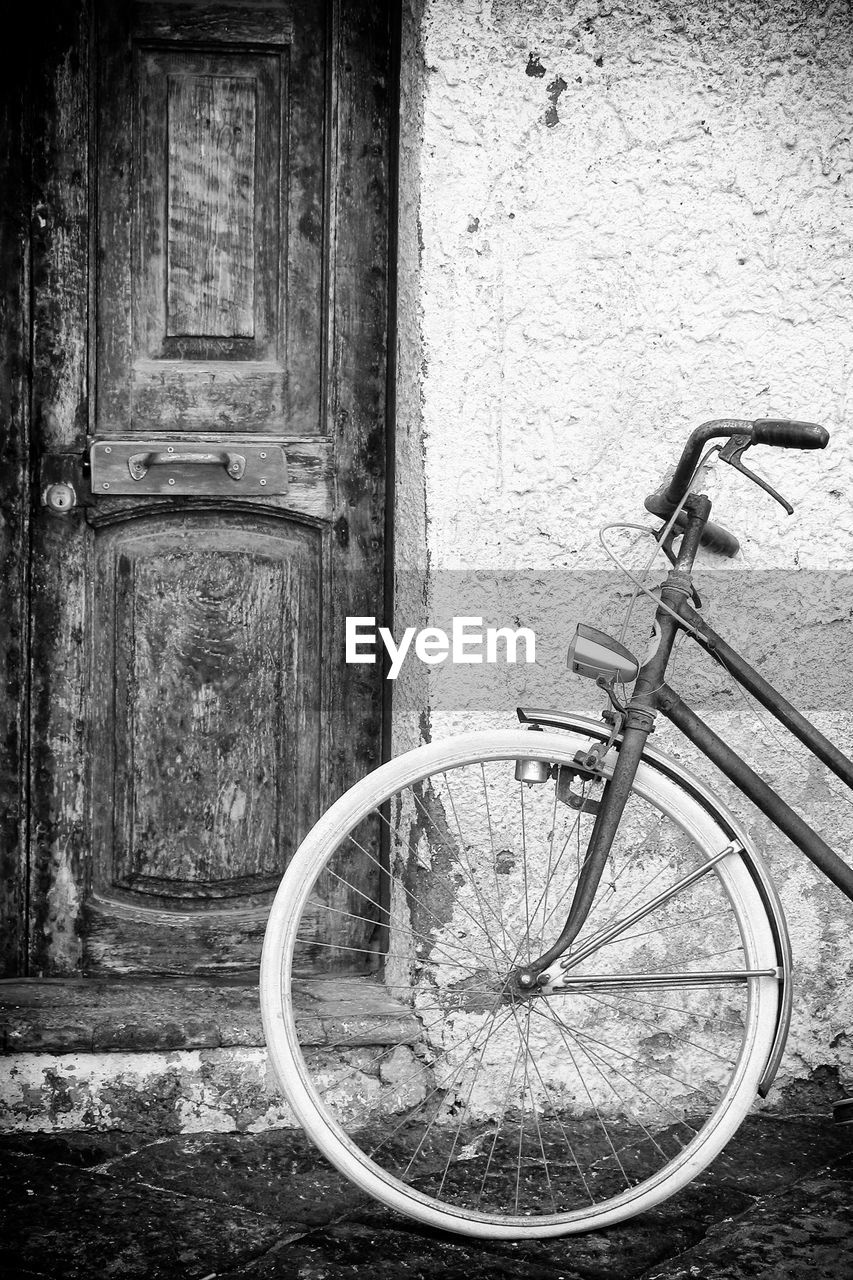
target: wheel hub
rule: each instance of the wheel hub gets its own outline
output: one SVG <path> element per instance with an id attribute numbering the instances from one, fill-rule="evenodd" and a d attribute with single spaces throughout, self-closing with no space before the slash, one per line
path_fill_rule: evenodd
<path id="1" fill-rule="evenodd" d="M 505 1002 L 512 1003 L 528 1000 L 543 994 L 538 978 L 538 970 L 529 968 L 518 968 L 509 973 L 504 983 L 502 995 Z"/>

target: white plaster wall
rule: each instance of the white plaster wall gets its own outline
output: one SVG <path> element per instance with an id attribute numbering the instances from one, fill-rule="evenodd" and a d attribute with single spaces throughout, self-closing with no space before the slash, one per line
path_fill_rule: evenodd
<path id="1" fill-rule="evenodd" d="M 710 615 L 772 678 L 776 657 L 788 652 L 782 686 L 846 750 L 853 748 L 849 666 L 853 593 L 848 578 L 822 574 L 849 568 L 853 546 L 853 436 L 850 419 L 853 232 L 853 14 L 847 2 L 708 0 L 683 5 L 641 0 L 415 0 L 405 7 L 403 58 L 397 626 L 468 611 L 477 591 L 459 570 L 525 571 L 525 578 L 503 578 L 507 609 L 519 602 L 543 633 L 536 667 L 483 675 L 480 686 L 448 691 L 449 672 L 408 666 L 395 694 L 395 746 L 466 725 L 510 724 L 516 700 L 598 707 L 595 691 L 565 679 L 562 650 L 577 617 L 560 612 L 560 585 L 590 606 L 581 616 L 613 627 L 621 597 L 610 581 L 598 620 L 593 574 L 607 565 L 596 534 L 602 519 L 643 519 L 642 498 L 659 484 L 692 427 L 710 417 L 792 416 L 825 423 L 833 440 L 825 454 L 756 451 L 746 459 L 797 506 L 793 519 L 722 464 L 711 465 L 707 483 L 718 519 L 741 537 L 742 553 L 732 562 L 703 553 L 702 565 L 727 572 L 724 608 Z M 782 1083 L 809 1077 L 821 1065 L 851 1080 L 853 909 L 746 805 L 726 791 L 771 860 L 788 912 L 798 965 L 797 1008 Z M 850 805 L 839 782 L 828 785 L 711 673 L 684 657 L 677 685 L 703 715 L 797 804 L 842 854 L 852 854 Z M 691 754 L 662 727 L 655 742 L 690 760 Z"/>

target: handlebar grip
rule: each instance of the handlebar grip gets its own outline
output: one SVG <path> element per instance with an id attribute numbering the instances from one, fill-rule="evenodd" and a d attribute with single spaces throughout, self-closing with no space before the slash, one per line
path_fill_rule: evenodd
<path id="1" fill-rule="evenodd" d="M 814 449 L 824 449 L 829 441 L 829 432 L 819 424 L 790 420 L 767 419 L 754 421 L 752 427 L 752 443 L 785 448 Z"/>
<path id="2" fill-rule="evenodd" d="M 719 524 L 708 521 L 701 535 L 701 544 L 730 558 L 735 556 L 741 547 L 738 539 Z M 668 501 L 661 491 L 647 497 L 644 504 L 648 511 L 663 520 L 668 520 L 676 505 Z M 681 530 L 686 524 L 686 516 L 681 512 L 676 521 L 676 526 Z"/>
<path id="3" fill-rule="evenodd" d="M 730 558 L 735 556 L 740 548 L 740 543 L 736 537 L 719 524 L 709 521 L 706 525 L 700 538 L 701 544 L 713 550 Z"/>

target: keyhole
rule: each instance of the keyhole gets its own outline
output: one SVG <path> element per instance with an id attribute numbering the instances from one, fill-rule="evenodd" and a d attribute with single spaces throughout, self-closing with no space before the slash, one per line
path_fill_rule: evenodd
<path id="1" fill-rule="evenodd" d="M 67 512 L 76 504 L 76 495 L 72 486 L 64 481 L 48 486 L 45 495 L 46 505 L 53 510 L 59 512 Z"/>

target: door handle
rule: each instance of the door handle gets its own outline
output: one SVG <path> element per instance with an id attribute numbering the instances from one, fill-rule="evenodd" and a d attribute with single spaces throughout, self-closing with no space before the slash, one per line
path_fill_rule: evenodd
<path id="1" fill-rule="evenodd" d="M 142 480 L 151 467 L 177 464 L 206 465 L 215 465 L 223 467 L 229 476 L 236 481 L 241 480 L 245 472 L 246 464 L 245 456 L 235 452 L 223 450 L 212 452 L 207 451 L 177 450 L 172 447 L 166 449 L 134 454 L 128 458 L 128 467 L 131 477 L 136 481 Z"/>
<path id="2" fill-rule="evenodd" d="M 183 496 L 201 498 L 217 497 L 237 500 L 287 495 L 289 486 L 287 458 L 282 444 L 264 440 L 177 438 L 110 438 L 91 442 L 89 453 L 89 478 L 92 498 L 132 497 L 138 499 Z M 68 477 L 64 474 L 51 474 L 43 479 L 45 484 Z"/>

